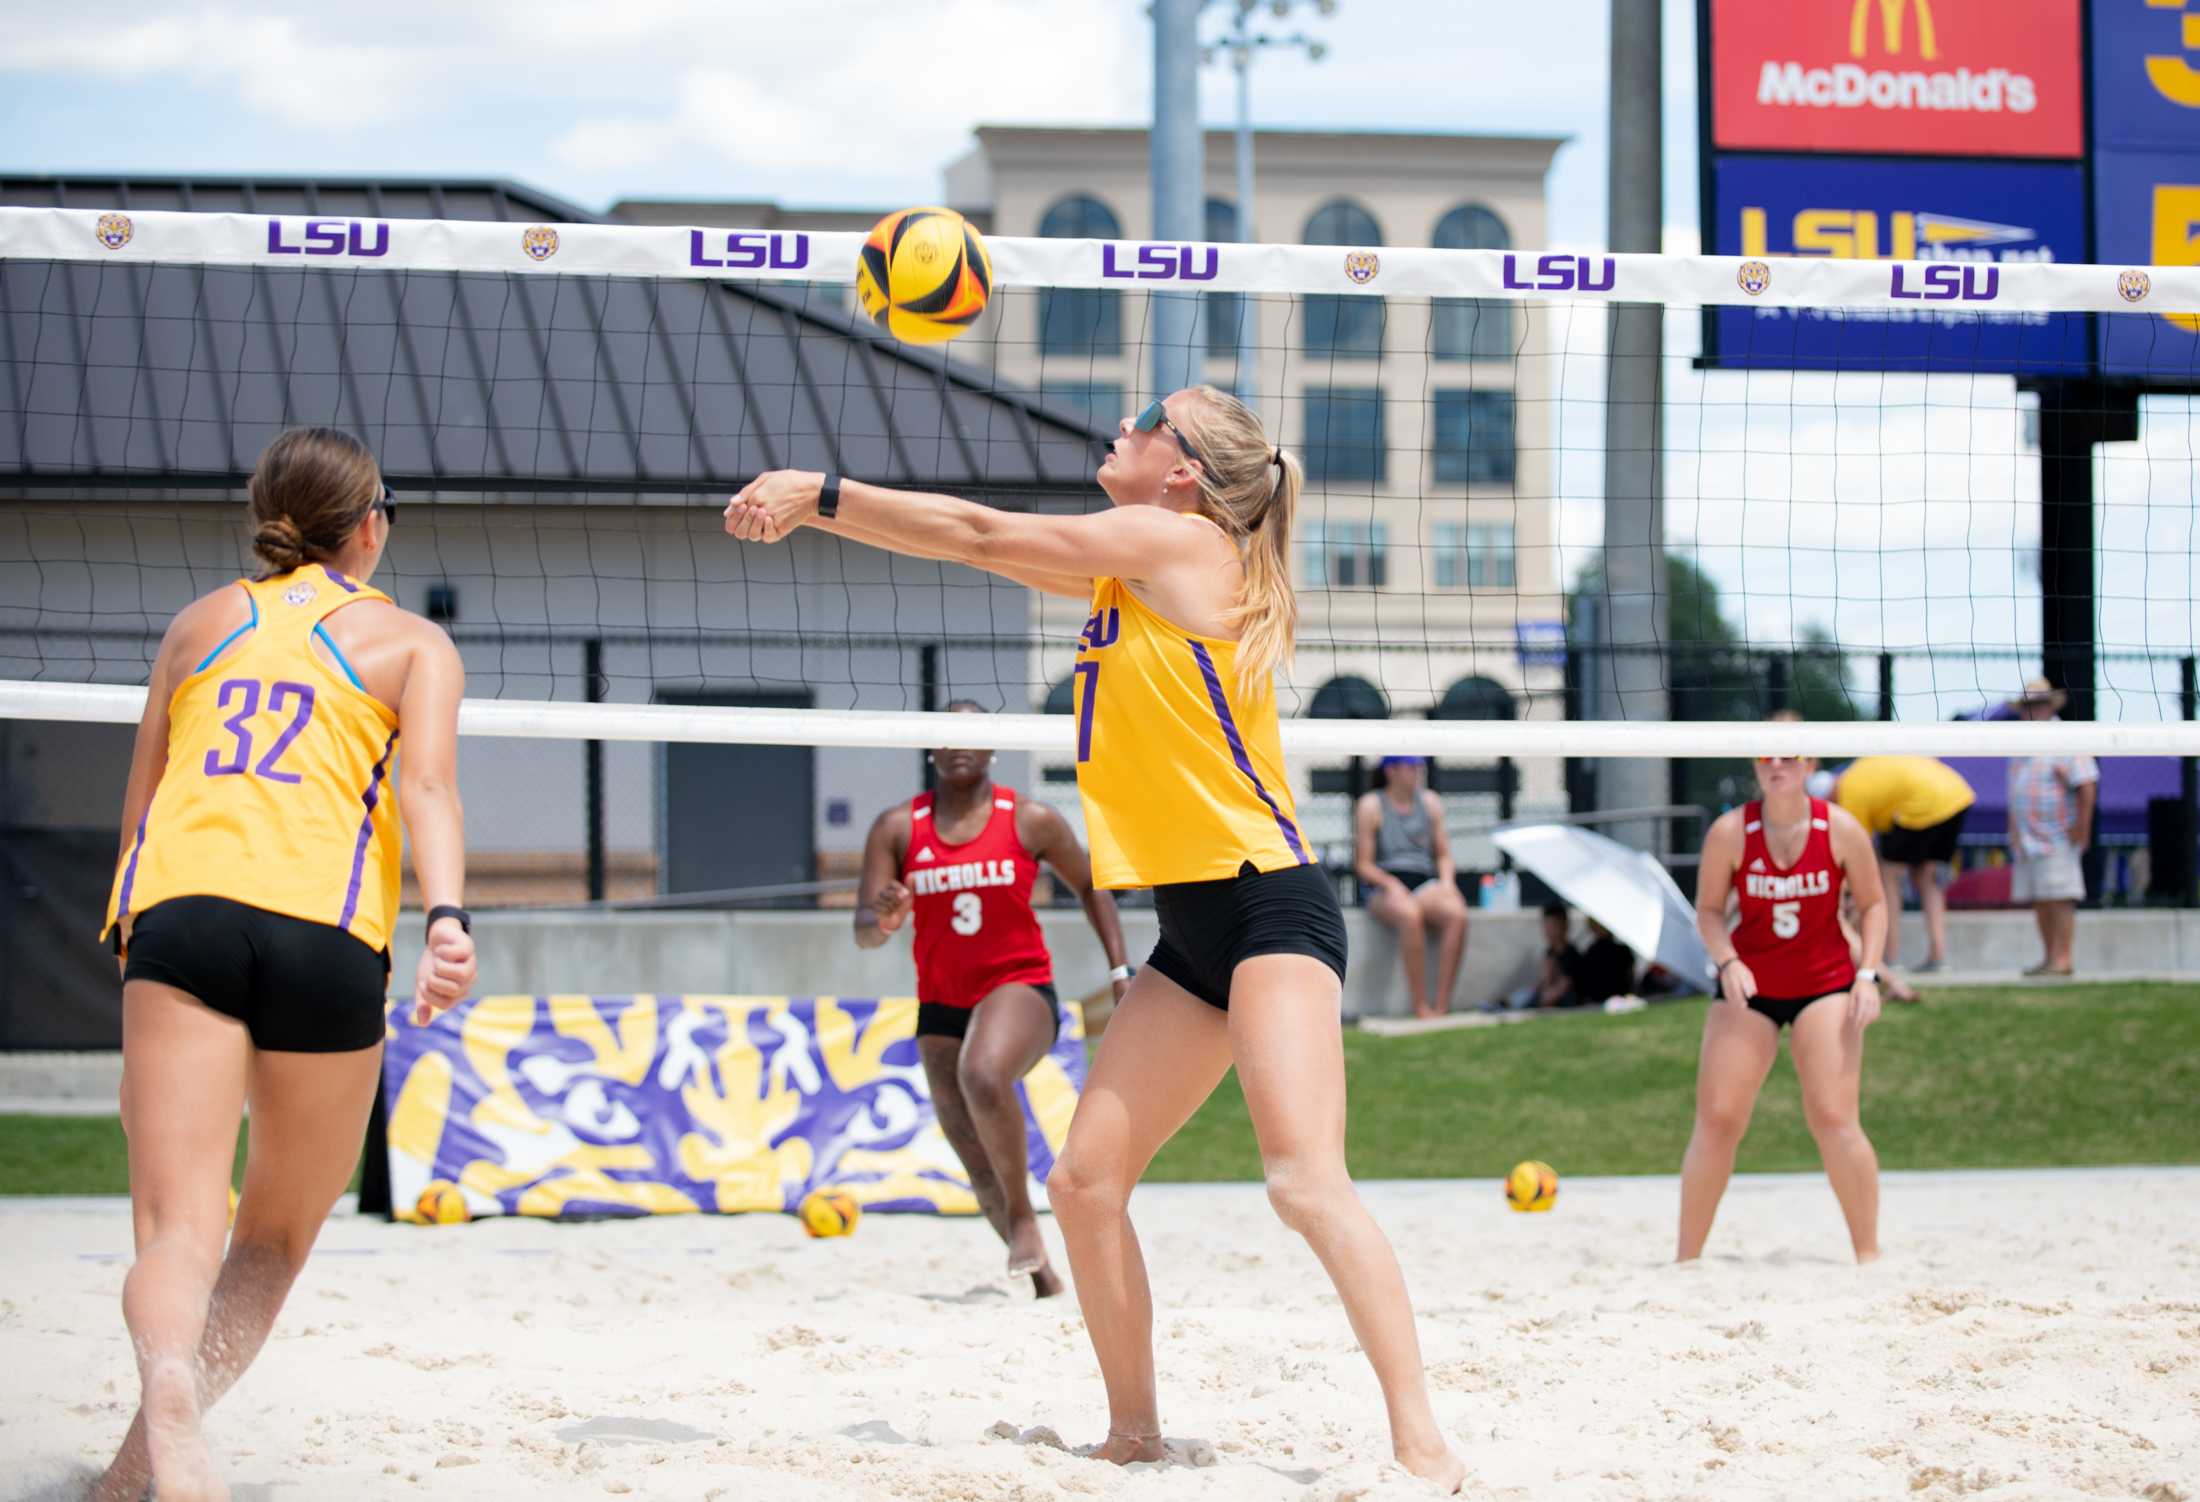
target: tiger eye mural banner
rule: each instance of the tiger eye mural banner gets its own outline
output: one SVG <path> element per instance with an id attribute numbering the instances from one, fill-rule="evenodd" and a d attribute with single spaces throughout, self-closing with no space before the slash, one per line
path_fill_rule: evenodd
<path id="1" fill-rule="evenodd" d="M 868 1211 L 975 1214 L 979 1206 L 935 1118 L 914 1034 L 918 1002 L 911 998 L 556 995 L 486 997 L 470 1001 L 421 1028 L 392 1008 L 383 1065 L 392 1202 L 398 1219 L 422 1221 L 517 1215 L 563 1218 L 793 1210 L 809 1191 L 830 1185 L 848 1189 Z M 1032 1174 L 1041 1184 L 1065 1135 L 1085 1074 L 1083 1031 L 1077 1008 L 1065 1007 L 1057 1045 L 1021 1084 Z"/>

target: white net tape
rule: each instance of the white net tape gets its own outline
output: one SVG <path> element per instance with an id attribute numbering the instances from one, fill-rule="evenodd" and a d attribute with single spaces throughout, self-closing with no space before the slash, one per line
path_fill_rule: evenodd
<path id="1" fill-rule="evenodd" d="M 1172 244 L 988 236 L 997 285 L 1153 291 L 1175 290 L 1623 301 L 1693 306 L 1738 305 L 1872 309 L 1911 313 L 2200 311 L 2200 267 L 2123 267 L 2074 264 L 1545 253 L 1383 247 L 1373 250 L 1274 244 Z M 0 208 L 0 258 L 288 267 L 319 263 L 378 269 L 799 282 L 852 280 L 863 236 L 854 233 L 189 213 Z"/>

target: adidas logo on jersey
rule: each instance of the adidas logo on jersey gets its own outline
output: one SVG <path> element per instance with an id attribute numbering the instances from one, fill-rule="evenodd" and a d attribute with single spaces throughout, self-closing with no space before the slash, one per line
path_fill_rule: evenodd
<path id="1" fill-rule="evenodd" d="M 935 852 L 927 845 L 918 852 L 912 859 L 919 861 L 928 861 L 936 859 Z"/>
<path id="2" fill-rule="evenodd" d="M 1765 869 L 1765 864 L 1763 859 L 1760 857 L 1752 860 L 1749 869 L 1752 871 L 1761 871 Z"/>

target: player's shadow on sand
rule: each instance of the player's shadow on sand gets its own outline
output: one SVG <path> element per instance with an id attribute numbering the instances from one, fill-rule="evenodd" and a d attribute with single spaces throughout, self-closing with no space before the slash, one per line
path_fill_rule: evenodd
<path id="1" fill-rule="evenodd" d="M 976 1285 L 958 1294 L 936 1293 L 922 1293 L 918 1295 L 923 1300 L 940 1304 L 960 1305 L 964 1306 L 989 1304 L 1006 1301 L 1010 1296 L 1006 1288 L 994 1285 Z"/>

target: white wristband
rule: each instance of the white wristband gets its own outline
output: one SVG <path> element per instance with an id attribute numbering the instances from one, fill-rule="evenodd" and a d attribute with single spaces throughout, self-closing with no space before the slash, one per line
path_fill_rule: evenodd
<path id="1" fill-rule="evenodd" d="M 1126 982 L 1132 980 L 1137 972 L 1137 967 L 1129 962 L 1115 967 L 1109 973 L 1110 982 L 1121 981 Z"/>
<path id="2" fill-rule="evenodd" d="M 1870 982 L 1876 984 L 1878 978 L 1875 970 L 1868 967 L 1857 969 L 1855 976 L 1856 982 Z"/>

